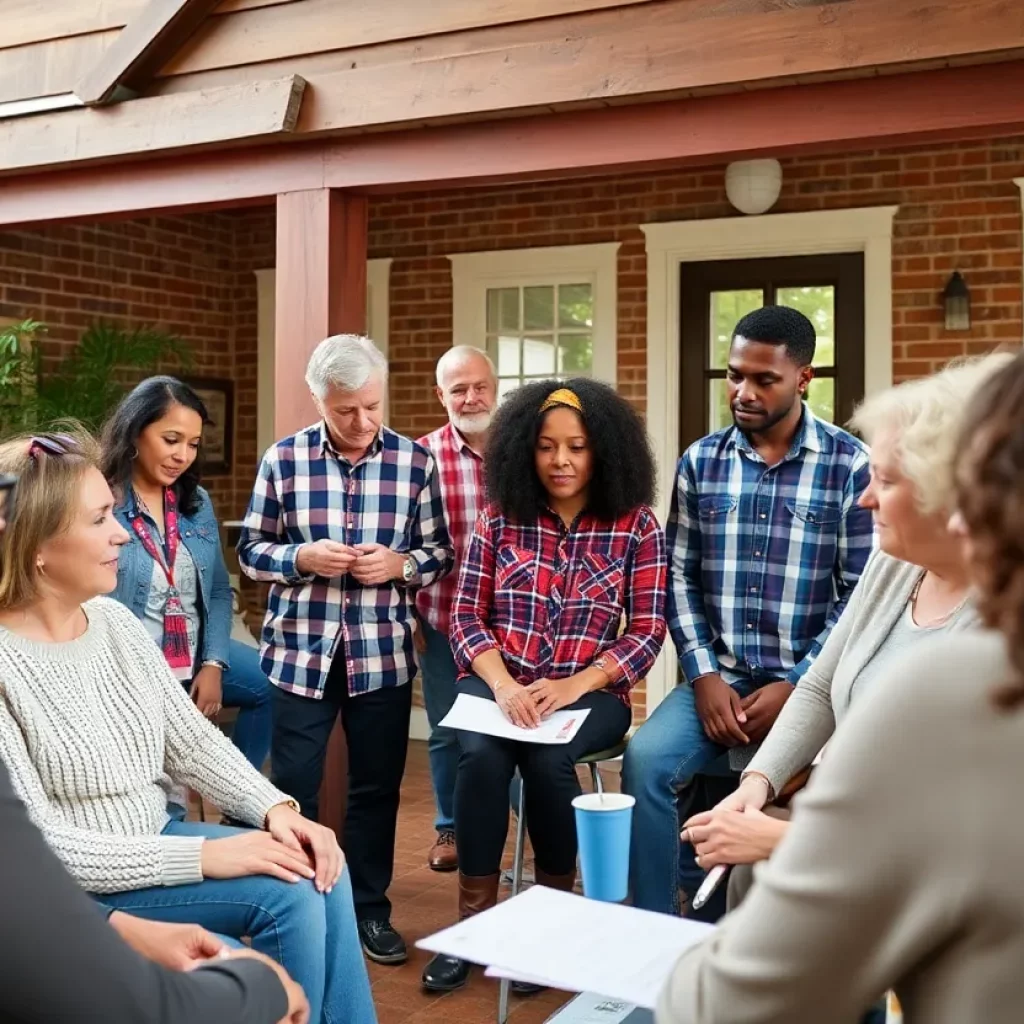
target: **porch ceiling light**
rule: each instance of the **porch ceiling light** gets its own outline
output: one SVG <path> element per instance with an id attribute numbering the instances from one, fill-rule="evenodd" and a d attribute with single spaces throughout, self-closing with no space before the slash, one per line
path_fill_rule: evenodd
<path id="1" fill-rule="evenodd" d="M 943 295 L 945 318 L 945 330 L 950 331 L 970 331 L 971 323 L 970 294 L 968 286 L 959 271 L 955 271 L 949 279 L 944 290 Z"/>
<path id="2" fill-rule="evenodd" d="M 772 158 L 730 162 L 726 171 L 726 193 L 731 204 L 742 213 L 752 215 L 765 213 L 774 205 L 780 195 L 782 180 L 782 169 L 779 161 Z"/>

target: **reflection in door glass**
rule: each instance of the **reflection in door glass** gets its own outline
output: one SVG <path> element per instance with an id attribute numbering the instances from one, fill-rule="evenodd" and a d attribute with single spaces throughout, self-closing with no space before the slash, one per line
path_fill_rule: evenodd
<path id="1" fill-rule="evenodd" d="M 833 367 L 835 363 L 835 287 L 830 285 L 781 287 L 777 289 L 776 298 L 777 303 L 797 309 L 809 318 L 815 329 L 817 341 L 814 365 L 821 367 Z"/>
<path id="2" fill-rule="evenodd" d="M 710 368 L 715 369 L 724 369 L 727 364 L 733 331 L 737 323 L 743 316 L 764 304 L 764 292 L 760 289 L 743 289 L 745 290 L 716 291 L 710 292 Z"/>

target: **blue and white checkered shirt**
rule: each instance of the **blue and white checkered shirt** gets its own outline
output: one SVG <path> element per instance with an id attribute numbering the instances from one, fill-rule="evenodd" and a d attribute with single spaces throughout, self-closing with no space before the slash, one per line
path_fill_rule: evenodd
<path id="1" fill-rule="evenodd" d="M 687 680 L 715 672 L 732 682 L 745 677 L 758 685 L 778 678 L 797 683 L 812 662 L 846 604 L 873 547 L 872 514 L 856 504 L 870 477 L 867 446 L 848 433 L 815 417 L 805 405 L 803 421 L 784 460 L 770 468 L 734 426 L 695 442 L 680 459 L 667 534 L 670 557 L 669 626 Z"/>
<path id="2" fill-rule="evenodd" d="M 446 526 L 437 471 L 431 453 L 416 443 L 383 427 L 369 451 L 354 466 L 332 447 L 322 422 L 275 444 L 263 457 L 238 546 L 240 565 L 251 578 L 271 584 L 261 643 L 262 668 L 276 686 L 300 696 L 321 698 L 334 654 L 345 656 L 350 695 L 408 683 L 416 673 L 413 649 L 411 604 L 407 588 L 425 586 L 441 578 L 453 567 L 454 555 Z M 380 586 L 364 586 L 349 573 L 334 579 L 300 575 L 295 562 L 300 546 L 323 538 L 349 545 L 378 543 L 410 555 L 419 570 L 407 584 L 397 580 Z"/>

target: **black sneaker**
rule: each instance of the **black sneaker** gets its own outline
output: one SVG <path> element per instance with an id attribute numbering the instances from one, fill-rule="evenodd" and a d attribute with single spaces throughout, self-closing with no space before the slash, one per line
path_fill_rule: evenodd
<path id="1" fill-rule="evenodd" d="M 403 964 L 408 960 L 408 954 L 406 944 L 400 935 L 387 920 L 381 921 L 366 920 L 358 923 L 358 931 L 364 953 L 371 960 L 377 963 L 389 965 Z"/>

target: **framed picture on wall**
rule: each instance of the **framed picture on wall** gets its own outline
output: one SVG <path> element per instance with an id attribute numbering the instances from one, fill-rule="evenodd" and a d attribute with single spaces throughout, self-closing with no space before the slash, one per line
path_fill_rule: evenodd
<path id="1" fill-rule="evenodd" d="M 233 467 L 234 415 L 234 383 L 229 379 L 187 377 L 182 379 L 197 393 L 207 408 L 212 424 L 205 428 L 203 440 L 203 471 L 209 475 L 225 475 L 231 473 Z"/>

